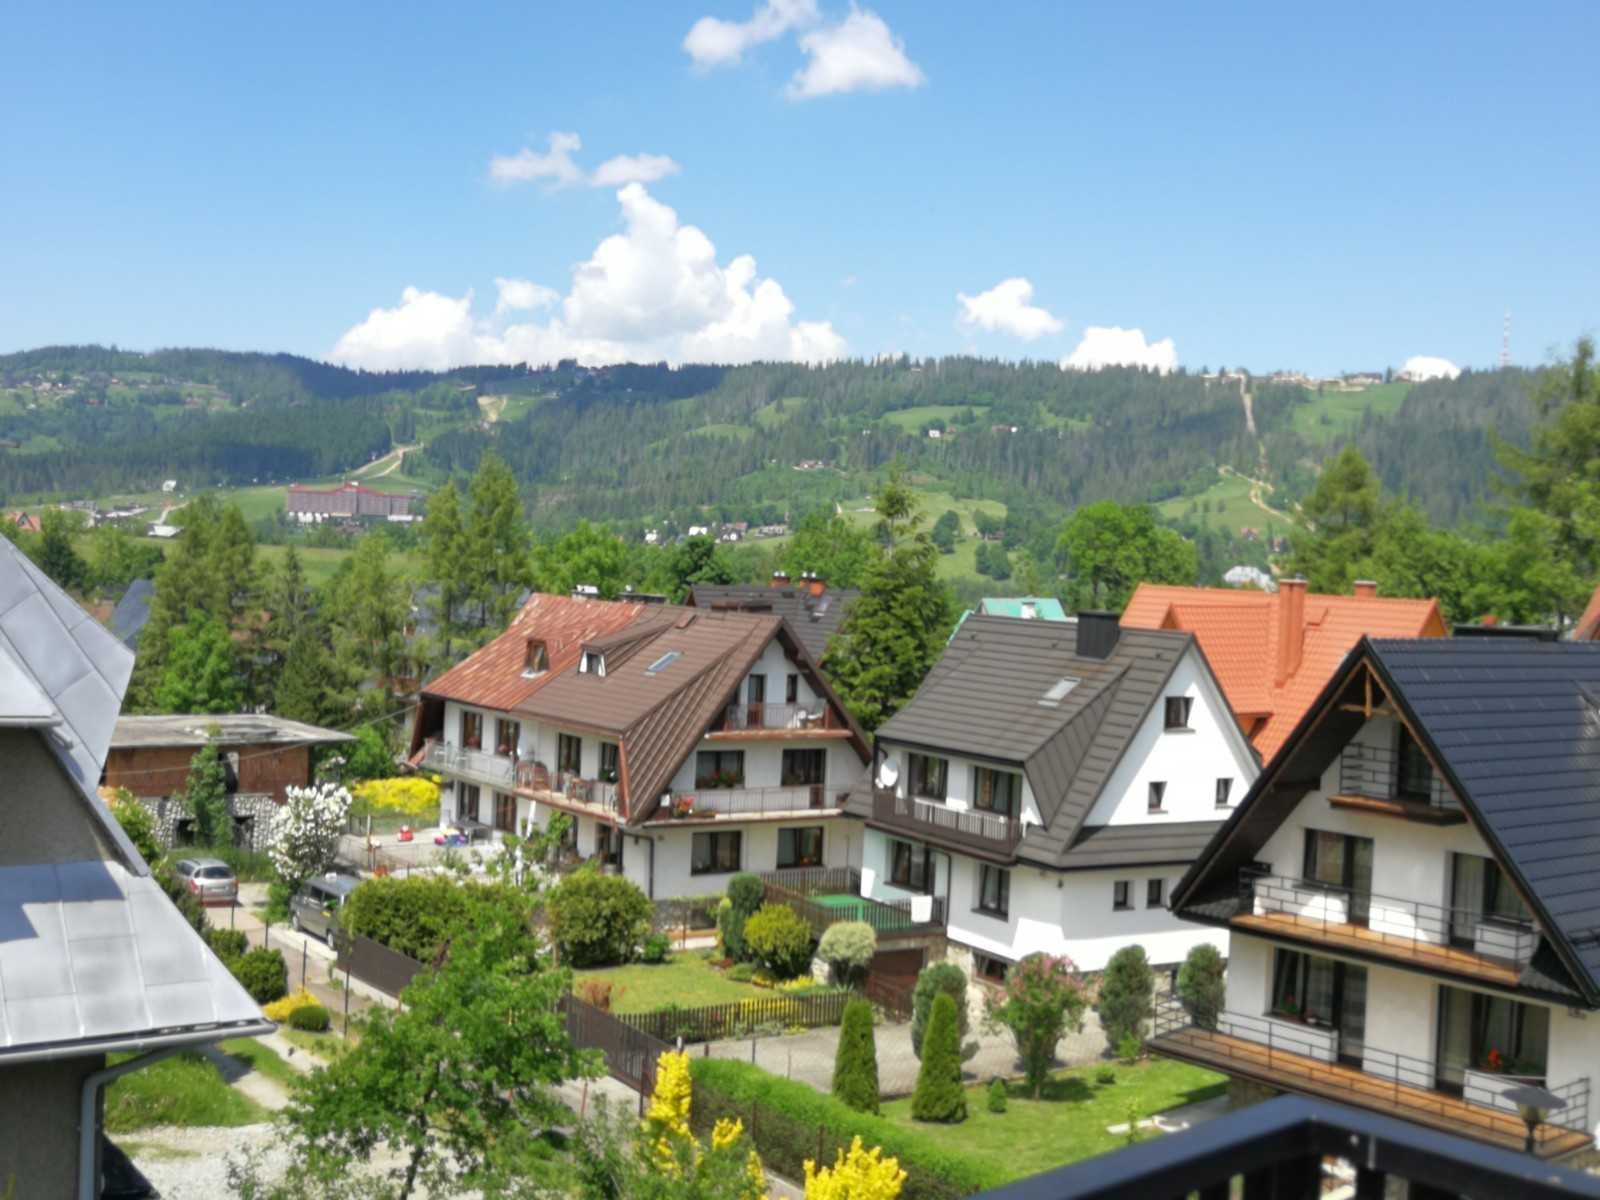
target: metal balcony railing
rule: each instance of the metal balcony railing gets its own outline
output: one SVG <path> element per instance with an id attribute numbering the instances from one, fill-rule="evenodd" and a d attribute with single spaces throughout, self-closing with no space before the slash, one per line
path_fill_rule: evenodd
<path id="1" fill-rule="evenodd" d="M 1342 940 L 1360 944 L 1365 949 L 1436 961 L 1436 965 L 1470 969 L 1474 958 L 1499 966 L 1522 967 L 1532 958 L 1540 936 L 1532 921 L 1490 915 L 1477 908 L 1444 906 L 1287 877 L 1258 874 L 1247 869 L 1240 871 L 1241 913 L 1282 917 L 1298 932 L 1316 932 L 1329 941 Z"/>
<path id="2" fill-rule="evenodd" d="M 834 716 L 826 702 L 819 700 L 807 705 L 758 702 L 728 705 L 724 711 L 720 726 L 715 732 L 789 731 L 799 733 L 840 729 L 844 727 Z"/>
<path id="3" fill-rule="evenodd" d="M 709 787 L 673 794 L 665 816 L 678 818 L 740 816 L 757 816 L 804 812 L 842 806 L 844 796 L 831 794 L 825 784 L 783 787 Z"/>
<path id="4" fill-rule="evenodd" d="M 557 772 L 553 775 L 540 763 L 526 760 L 518 763 L 516 770 L 516 785 L 519 790 L 528 793 L 537 799 L 553 799 L 590 808 L 602 813 L 613 814 L 619 811 L 619 785 L 609 781 L 584 778 L 572 772 Z"/>
<path id="5" fill-rule="evenodd" d="M 1341 752 L 1339 762 L 1339 794 L 1387 800 L 1402 800 L 1437 808 L 1458 809 L 1459 805 L 1436 772 L 1429 771 L 1426 788 L 1402 793 L 1399 772 L 1399 756 L 1393 747 L 1352 741 Z"/>
<path id="6" fill-rule="evenodd" d="M 976 810 L 955 809 L 938 802 L 898 795 L 885 789 L 874 793 L 873 810 L 875 820 L 902 830 L 913 836 L 992 853 L 1013 855 L 1023 833 L 1022 822 L 1009 816 Z"/>
<path id="7" fill-rule="evenodd" d="M 514 758 L 429 740 L 423 760 L 424 767 L 444 774 L 467 779 L 509 791 L 514 785 L 516 764 Z"/>

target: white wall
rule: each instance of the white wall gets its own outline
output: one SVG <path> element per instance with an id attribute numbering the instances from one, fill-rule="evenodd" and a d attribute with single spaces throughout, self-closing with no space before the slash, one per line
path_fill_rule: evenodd
<path id="1" fill-rule="evenodd" d="M 1231 712 L 1195 649 L 1191 647 L 1178 664 L 1086 819 L 1088 825 L 1148 824 L 1218 820 L 1224 818 L 1245 794 L 1260 770 Z M 1187 730 L 1164 730 L 1166 696 L 1184 696 L 1193 700 Z M 1154 814 L 1148 811 L 1149 784 L 1153 781 L 1165 782 L 1164 813 Z M 1229 806 L 1219 809 L 1214 802 L 1218 778 L 1233 778 Z"/>
<path id="2" fill-rule="evenodd" d="M 790 673 L 798 676 L 798 703 L 810 709 L 818 708 L 822 702 L 804 675 L 785 651 L 778 639 L 774 638 L 770 641 L 760 657 L 747 674 L 766 676 L 765 703 L 780 705 L 786 703 L 786 679 Z M 735 704 L 747 703 L 748 693 L 745 680 L 741 679 Z"/>
<path id="3" fill-rule="evenodd" d="M 826 771 L 826 793 L 831 800 L 834 793 L 852 788 L 863 779 L 866 766 L 852 745 L 840 739 L 807 740 L 796 738 L 748 740 L 704 737 L 691 752 L 671 780 L 670 789 L 675 792 L 695 792 L 696 758 L 699 750 L 742 751 L 744 755 L 744 787 L 781 787 L 783 750 L 787 749 L 823 749 L 827 750 Z"/>
<path id="4" fill-rule="evenodd" d="M 625 876 L 652 895 L 650 875 L 650 848 L 644 839 L 655 842 L 653 898 L 662 899 L 713 895 L 724 892 L 733 873 L 691 874 L 693 833 L 740 830 L 742 838 L 740 871 L 768 872 L 777 868 L 778 829 L 822 826 L 824 831 L 824 867 L 856 866 L 860 861 L 864 826 L 850 818 L 832 817 L 808 820 L 740 823 L 730 821 L 689 825 L 651 826 L 626 836 L 623 853 Z"/>

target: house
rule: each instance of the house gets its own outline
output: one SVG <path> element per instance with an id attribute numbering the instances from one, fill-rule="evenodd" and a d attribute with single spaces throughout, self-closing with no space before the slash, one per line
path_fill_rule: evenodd
<path id="1" fill-rule="evenodd" d="M 410 517 L 412 498 L 409 494 L 382 492 L 348 481 L 334 488 L 317 488 L 305 485 L 290 485 L 287 490 L 286 509 L 290 519 L 305 521 L 331 517 L 380 518 Z"/>
<path id="2" fill-rule="evenodd" d="M 176 480 L 172 479 L 162 481 L 161 490 L 163 494 L 171 494 L 176 492 L 178 484 Z"/>
<path id="3" fill-rule="evenodd" d="M 149 524 L 146 536 L 164 540 L 176 538 L 181 531 L 181 527 L 163 522 Z"/>
<path id="4" fill-rule="evenodd" d="M 8 542 L 0 542 L 0 797 L 5 835 L 0 851 L 0 1129 L 0 1180 L 9 1193 L 45 1200 L 100 1197 L 104 1150 L 101 1097 L 105 1084 L 167 1055 L 229 1037 L 259 1035 L 275 1028 L 167 898 L 94 788 L 134 657 Z"/>
<path id="5" fill-rule="evenodd" d="M 860 856 L 860 826 L 842 818 L 842 796 L 860 781 L 868 759 L 866 736 L 838 699 L 795 629 L 780 615 L 535 593 L 503 635 L 423 687 L 412 739 L 413 760 L 446 778 L 442 817 L 484 839 L 547 825 L 554 814 L 569 816 L 570 853 L 624 873 L 655 899 L 718 894 L 733 872 L 851 864 Z"/>
<path id="6" fill-rule="evenodd" d="M 704 536 L 708 536 L 710 532 L 709 526 L 698 524 L 693 524 L 688 527 L 687 536 L 691 537 Z"/>
<path id="7" fill-rule="evenodd" d="M 950 958 L 979 979 L 1000 980 L 1009 966 L 1034 951 L 1069 955 L 1083 970 L 1100 971 L 1117 948 L 1138 943 L 1156 964 L 1176 964 L 1200 941 L 1225 946 L 1225 937 L 1183 925 L 1167 911 L 1168 892 L 1255 778 L 1259 767 L 1193 634 L 1122 629 L 1113 614 L 1081 612 L 1075 626 L 980 615 L 969 616 L 912 700 L 878 729 L 872 787 L 852 796 L 848 811 L 867 822 L 861 864 L 862 894 L 878 901 L 918 897 L 944 918 Z"/>
<path id="8" fill-rule="evenodd" d="M 168 846 L 189 844 L 193 834 L 192 821 L 183 798 L 193 757 L 214 737 L 225 769 L 236 846 L 257 849 L 266 834 L 271 812 L 285 800 L 288 786 L 309 787 L 314 781 L 313 749 L 352 743 L 353 735 L 266 714 L 195 714 L 143 716 L 123 715 L 115 721 L 100 783 L 109 788 L 126 788 L 155 815 L 158 837 Z"/>
<path id="9" fill-rule="evenodd" d="M 1184 630 L 1195 634 L 1224 689 L 1234 713 L 1264 762 L 1269 762 L 1351 648 L 1364 635 L 1379 637 L 1444 637 L 1448 633 L 1437 600 L 1380 598 L 1373 582 L 1356 582 L 1353 596 L 1308 593 L 1304 579 L 1280 579 L 1276 594 L 1245 590 L 1140 584 L 1121 617 L 1124 628 Z"/>
<path id="10" fill-rule="evenodd" d="M 692 607 L 717 611 L 736 611 L 774 614 L 783 618 L 814 659 L 820 662 L 831 638 L 839 630 L 846 609 L 860 595 L 857 589 L 829 589 L 825 578 L 813 572 L 802 573 L 796 585 L 784 571 L 772 574 L 769 586 L 700 584 L 692 586 L 687 602 Z"/>
<path id="11" fill-rule="evenodd" d="M 39 517 L 21 510 L 5 513 L 5 519 L 16 529 L 22 533 L 29 534 L 37 534 L 42 532 L 42 523 Z"/>
<path id="12" fill-rule="evenodd" d="M 1533 1137 L 1540 1156 L 1557 1157 L 1591 1149 L 1600 1077 L 1600 892 L 1594 867 L 1600 808 L 1594 783 L 1600 772 L 1600 646 L 1497 637 L 1359 641 L 1248 794 L 1173 893 L 1178 916 L 1231 935 L 1223 1012 L 1159 1011 L 1152 1045 L 1159 1053 L 1224 1069 L 1246 1094 L 1266 1089 L 1330 1097 L 1502 1145 L 1522 1147 L 1526 1134 L 1513 1088 L 1531 1083 L 1554 1094 Z"/>
<path id="13" fill-rule="evenodd" d="M 1230 568 L 1222 577 L 1224 585 L 1237 588 L 1253 588 L 1266 592 L 1274 591 L 1276 585 L 1274 579 L 1269 573 L 1256 566 L 1244 564 L 1239 564 Z"/>

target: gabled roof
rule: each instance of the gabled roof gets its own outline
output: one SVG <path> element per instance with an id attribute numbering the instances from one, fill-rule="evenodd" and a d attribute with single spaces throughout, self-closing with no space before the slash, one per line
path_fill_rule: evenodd
<path id="1" fill-rule="evenodd" d="M 1560 993 L 1574 990 L 1600 1008 L 1600 880 L 1594 869 L 1600 849 L 1600 644 L 1501 638 L 1363 640 L 1353 649 L 1274 761 L 1173 894 L 1175 908 L 1199 908 L 1236 886 L 1238 868 L 1249 863 L 1367 718 L 1339 706 L 1367 663 L 1440 770 L 1471 821 L 1524 894 L 1551 943 L 1552 954 L 1537 956 L 1524 974 L 1523 986 Z"/>
<path id="2" fill-rule="evenodd" d="M 1121 617 L 1124 628 L 1179 629 L 1195 633 L 1236 715 L 1247 728 L 1254 724 L 1251 739 L 1265 761 L 1270 761 L 1349 651 L 1361 637 L 1444 637 L 1447 631 L 1437 600 L 1303 593 L 1303 619 L 1298 665 L 1279 682 L 1280 662 L 1292 649 L 1283 645 L 1283 610 L 1288 590 L 1270 594 L 1251 589 L 1206 588 L 1140 584 Z"/>
<path id="3" fill-rule="evenodd" d="M 701 609 L 732 609 L 751 612 L 770 612 L 787 620 L 795 634 L 814 660 L 820 662 L 829 641 L 837 631 L 848 607 L 860 594 L 858 589 L 827 589 L 819 597 L 803 586 L 719 585 L 702 584 L 692 587 L 688 604 Z"/>

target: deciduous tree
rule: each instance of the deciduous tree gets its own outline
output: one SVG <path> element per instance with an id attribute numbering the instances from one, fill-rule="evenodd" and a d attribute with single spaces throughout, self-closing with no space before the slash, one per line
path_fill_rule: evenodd
<path id="1" fill-rule="evenodd" d="M 1064 956 L 1032 954 L 1011 966 L 1002 993 L 987 998 L 987 1017 L 991 1028 L 1008 1030 L 1017 1049 L 1032 1096 L 1037 1100 L 1054 1063 L 1057 1044 L 1067 1032 L 1081 1032 L 1087 999 L 1084 985 L 1073 962 Z"/>
<path id="2" fill-rule="evenodd" d="M 1157 524 L 1152 510 L 1146 506 L 1126 506 L 1104 499 L 1079 508 L 1063 525 L 1056 549 L 1067 562 L 1071 577 L 1070 592 L 1075 608 L 1094 607 L 1121 610 L 1139 582 L 1194 584 L 1198 567 L 1195 548 L 1178 534 Z"/>

